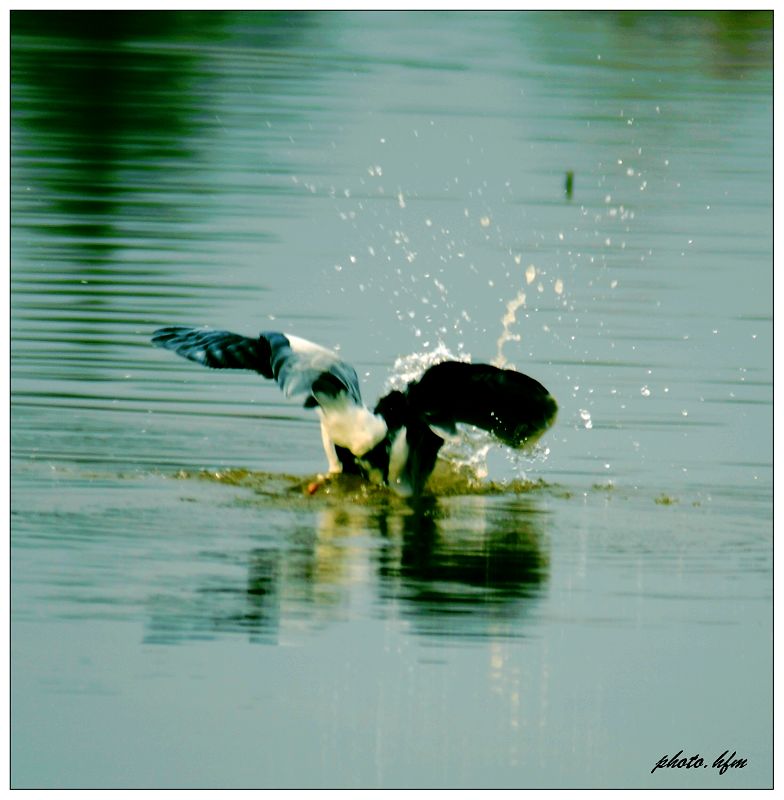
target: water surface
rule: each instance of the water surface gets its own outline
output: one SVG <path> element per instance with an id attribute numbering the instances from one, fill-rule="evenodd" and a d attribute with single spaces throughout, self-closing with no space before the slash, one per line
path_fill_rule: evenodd
<path id="1" fill-rule="evenodd" d="M 769 14 L 168 13 L 72 14 L 12 14 L 11 448 L 12 780 L 14 787 L 761 787 L 771 785 L 772 303 L 772 20 Z M 336 348 L 357 367 L 368 402 L 439 353 L 516 366 L 544 383 L 560 402 L 558 423 L 529 455 L 464 443 L 451 457 L 471 460 L 471 480 L 445 472 L 418 503 L 344 480 L 310 497 L 305 487 L 325 464 L 316 419 L 252 373 L 212 373 L 149 346 L 151 331 L 163 324 L 207 324 L 249 334 L 275 327 Z M 663 754 L 703 755 L 706 769 L 650 771 Z M 749 763 L 721 774 L 709 765 L 728 748 Z"/>

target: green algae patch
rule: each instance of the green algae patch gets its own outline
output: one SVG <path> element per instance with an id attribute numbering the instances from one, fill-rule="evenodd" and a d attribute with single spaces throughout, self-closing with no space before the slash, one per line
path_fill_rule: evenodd
<path id="1" fill-rule="evenodd" d="M 356 476 L 342 474 L 302 476 L 234 468 L 181 470 L 173 476 L 181 480 L 200 480 L 249 490 L 259 496 L 291 500 L 302 498 L 311 501 L 322 499 L 345 501 L 364 504 L 369 504 L 390 499 L 399 500 L 404 498 L 392 488 L 372 483 Z M 569 498 L 571 493 L 541 479 L 531 480 L 521 478 L 504 481 L 480 480 L 460 469 L 451 469 L 447 466 L 437 470 L 429 482 L 424 495 L 440 497 L 520 495 L 541 492 L 553 492 Z"/>

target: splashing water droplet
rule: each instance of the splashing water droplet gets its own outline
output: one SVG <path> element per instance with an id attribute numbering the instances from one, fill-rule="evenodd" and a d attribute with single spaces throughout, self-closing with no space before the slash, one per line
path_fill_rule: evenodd
<path id="1" fill-rule="evenodd" d="M 402 390 L 411 382 L 419 379 L 429 367 L 447 360 L 456 361 L 470 362 L 470 356 L 465 353 L 454 354 L 443 343 L 439 343 L 436 347 L 429 351 L 416 353 L 410 355 L 397 358 L 392 368 L 392 372 L 385 385 L 385 391 Z"/>
<path id="2" fill-rule="evenodd" d="M 508 363 L 506 358 L 503 354 L 503 348 L 507 341 L 520 341 L 520 335 L 511 333 L 510 328 L 515 323 L 517 310 L 526 302 L 526 294 L 521 290 L 516 297 L 507 303 L 506 312 L 502 318 L 502 332 L 497 341 L 497 352 L 496 356 L 491 363 L 495 366 L 500 367 L 513 366 Z"/>

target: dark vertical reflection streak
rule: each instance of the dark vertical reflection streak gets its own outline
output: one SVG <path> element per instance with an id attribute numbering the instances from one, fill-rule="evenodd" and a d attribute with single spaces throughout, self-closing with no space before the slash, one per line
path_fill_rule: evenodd
<path id="1" fill-rule="evenodd" d="M 226 577 L 205 576 L 193 588 L 188 599 L 160 594 L 150 599 L 146 640 L 151 643 L 168 643 L 242 633 L 255 643 L 278 644 L 281 632 L 295 630 L 304 623 L 310 630 L 331 624 L 344 615 L 355 586 L 355 562 L 369 560 L 377 579 L 373 583 L 376 604 L 386 616 L 394 606 L 417 635 L 465 642 L 489 638 L 514 639 L 526 636 L 530 615 L 547 586 L 549 567 L 544 518 L 534 499 L 525 498 L 487 505 L 480 496 L 444 501 L 430 495 L 408 503 L 383 500 L 359 507 L 322 508 L 314 512 L 312 529 L 302 520 L 292 530 L 236 559 L 236 567 L 247 573 L 245 582 Z M 370 532 L 378 546 L 368 550 L 361 539 Z M 259 507 L 270 513 L 275 505 L 265 501 Z M 216 565 L 224 560 L 216 555 Z"/>

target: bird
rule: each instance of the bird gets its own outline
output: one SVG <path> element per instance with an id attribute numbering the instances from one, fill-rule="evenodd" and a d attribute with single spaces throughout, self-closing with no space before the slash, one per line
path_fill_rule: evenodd
<path id="1" fill-rule="evenodd" d="M 362 400 L 358 376 L 354 368 L 339 357 L 337 353 L 305 339 L 275 331 L 263 331 L 255 338 L 223 330 L 175 325 L 155 329 L 151 343 L 210 368 L 250 370 L 276 382 L 286 397 L 304 396 L 304 407 L 314 409 L 319 416 L 322 442 L 328 463 L 328 478 L 339 473 L 357 475 L 374 483 L 389 486 L 403 496 L 421 496 L 445 441 L 458 435 L 457 424 L 473 425 L 491 433 L 500 442 L 514 449 L 534 444 L 554 422 L 559 408 L 551 393 L 536 380 L 520 372 L 488 364 L 446 360 L 429 367 L 418 380 L 411 380 L 403 390 L 395 389 L 381 397 L 371 411 Z"/>

